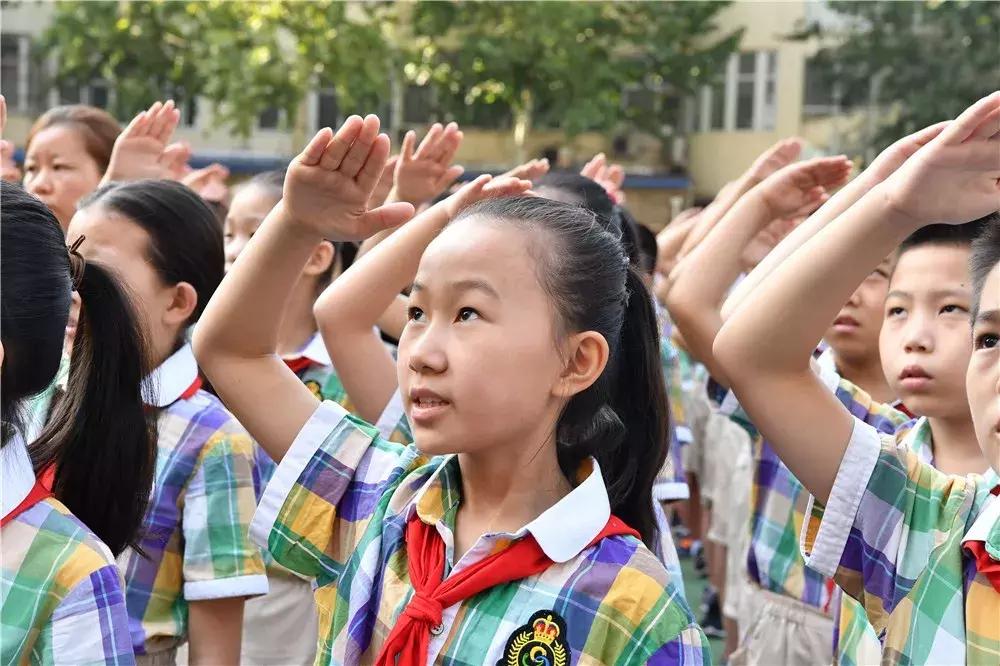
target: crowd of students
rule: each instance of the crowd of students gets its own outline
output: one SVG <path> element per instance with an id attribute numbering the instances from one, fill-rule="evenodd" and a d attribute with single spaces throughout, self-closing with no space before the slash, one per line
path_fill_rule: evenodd
<path id="1" fill-rule="evenodd" d="M 455 157 L 464 135 L 454 123 L 405 136 L 395 156 L 376 116 L 350 116 L 340 128 L 322 128 L 286 168 L 233 184 L 222 166 L 191 170 L 189 146 L 171 141 L 180 116 L 171 101 L 154 103 L 123 128 L 104 111 L 78 105 L 43 113 L 29 132 L 20 166 L 5 143 L 0 206 L 2 481 L 0 660 L 3 664 L 548 664 L 708 664 L 713 658 L 706 633 L 726 636 L 724 659 L 732 664 L 997 664 L 1000 652 L 1000 91 L 974 103 L 959 116 L 899 139 L 856 176 L 846 156 L 799 159 L 803 141 L 785 138 L 763 153 L 705 207 L 688 209 L 655 235 L 626 211 L 623 170 L 599 155 L 577 172 L 555 170 L 543 159 L 462 183 Z M 686 597 L 674 536 L 711 582 L 698 619 Z"/>

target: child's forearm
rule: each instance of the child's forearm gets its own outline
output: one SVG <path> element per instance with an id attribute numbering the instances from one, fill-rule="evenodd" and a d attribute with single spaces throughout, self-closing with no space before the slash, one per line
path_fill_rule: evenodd
<path id="1" fill-rule="evenodd" d="M 797 227 L 770 252 L 732 292 L 722 305 L 721 312 L 723 319 L 727 319 L 738 306 L 779 265 L 811 238 L 854 204 L 876 184 L 871 179 L 862 174 L 849 183 L 839 191 L 803 223 Z"/>
<path id="2" fill-rule="evenodd" d="M 336 336 L 337 331 L 347 329 L 370 331 L 403 290 L 413 281 L 423 252 L 449 221 L 446 206 L 442 202 L 413 219 L 353 264 L 350 269 L 329 285 L 317 301 L 315 311 L 320 328 Z"/>
<path id="3" fill-rule="evenodd" d="M 683 258 L 691 252 L 702 242 L 716 225 L 743 194 L 750 189 L 751 184 L 744 175 L 739 180 L 729 183 L 721 189 L 718 195 L 700 214 L 696 223 L 686 237 L 678 254 L 678 258 Z"/>
<path id="4" fill-rule="evenodd" d="M 682 261 L 673 274 L 666 301 L 673 320 L 683 335 L 695 357 L 707 366 L 713 377 L 719 382 L 726 383 L 725 373 L 712 358 L 712 345 L 722 323 L 720 309 L 726 293 L 742 270 L 741 256 L 748 244 L 771 220 L 770 210 L 760 198 L 751 191 L 732 208 L 698 247 Z"/>
<path id="5" fill-rule="evenodd" d="M 189 666 L 238 666 L 241 662 L 241 647 L 243 615 L 245 600 L 243 597 L 195 601 L 189 602 Z"/>
<path id="6" fill-rule="evenodd" d="M 813 237 L 769 275 L 725 324 L 716 341 L 716 351 L 724 353 L 729 362 L 723 363 L 728 370 L 746 376 L 761 372 L 775 374 L 807 368 L 816 345 L 851 294 L 872 270 L 915 228 L 913 223 L 892 212 L 881 189 L 875 188 L 837 219 Z"/>

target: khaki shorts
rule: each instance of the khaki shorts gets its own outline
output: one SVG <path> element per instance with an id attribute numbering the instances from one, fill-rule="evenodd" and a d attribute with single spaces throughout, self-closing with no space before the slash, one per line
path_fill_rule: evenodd
<path id="1" fill-rule="evenodd" d="M 241 664 L 249 666 L 311 666 L 315 660 L 318 635 L 318 620 L 315 602 L 310 583 L 289 573 L 276 573 L 269 569 L 268 575 L 270 591 L 265 595 L 250 599 L 245 603 L 242 641 Z"/>
<path id="2" fill-rule="evenodd" d="M 747 559 L 751 538 L 751 503 L 753 460 L 749 436 L 737 426 L 744 438 L 744 445 L 737 452 L 731 480 L 731 491 L 728 497 L 729 516 L 726 525 L 727 562 L 726 567 L 726 590 L 723 615 L 737 621 L 741 629 L 750 624 L 750 617 L 746 611 L 751 584 L 747 572 Z M 714 530 L 716 518 L 713 504 L 712 530 Z"/>
<path id="3" fill-rule="evenodd" d="M 186 644 L 184 644 L 185 652 L 182 661 L 178 661 L 178 649 L 174 648 L 167 650 L 146 655 L 135 655 L 135 662 L 137 666 L 174 666 L 179 663 L 183 664 L 187 664 L 186 651 Z"/>
<path id="4" fill-rule="evenodd" d="M 739 649 L 732 653 L 729 662 L 731 666 L 824 666 L 832 663 L 833 619 L 819 610 L 794 599 L 776 594 L 755 586 L 751 591 L 751 622 Z"/>
<path id="5" fill-rule="evenodd" d="M 706 467 L 715 471 L 708 477 L 714 484 L 709 491 L 712 497 L 710 529 L 706 537 L 710 541 L 731 547 L 737 545 L 733 541 L 733 535 L 741 531 L 749 531 L 749 511 L 752 477 L 750 446 L 750 439 L 746 431 L 721 414 L 713 413 L 706 429 L 706 440 L 712 443 L 712 455 L 706 462 Z"/>

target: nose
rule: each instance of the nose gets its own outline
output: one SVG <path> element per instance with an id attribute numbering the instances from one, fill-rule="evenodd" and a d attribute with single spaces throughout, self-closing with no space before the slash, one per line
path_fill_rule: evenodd
<path id="1" fill-rule="evenodd" d="M 29 193 L 39 197 L 44 196 L 51 195 L 54 188 L 50 170 L 46 168 L 42 168 L 29 177 L 26 177 L 24 182 L 25 188 Z"/>
<path id="2" fill-rule="evenodd" d="M 930 323 L 926 317 L 914 312 L 909 317 L 904 330 L 903 344 L 905 352 L 912 353 L 931 353 L 934 349 L 934 336 L 931 328 Z"/>
<path id="3" fill-rule="evenodd" d="M 406 354 L 408 368 L 413 372 L 421 374 L 439 374 L 445 372 L 448 367 L 447 356 L 445 352 L 445 339 L 447 334 L 442 330 L 443 326 L 436 326 L 432 324 L 416 330 L 411 328 L 412 334 L 408 335 L 404 332 L 404 338 L 401 342 L 400 352 Z"/>
<path id="4" fill-rule="evenodd" d="M 861 288 L 857 288 L 852 294 L 847 304 L 856 308 L 862 304 L 862 298 L 861 296 L 862 292 Z"/>

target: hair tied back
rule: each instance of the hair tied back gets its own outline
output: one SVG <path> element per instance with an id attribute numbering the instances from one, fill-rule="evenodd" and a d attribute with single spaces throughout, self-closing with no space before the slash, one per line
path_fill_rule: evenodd
<path id="1" fill-rule="evenodd" d="M 85 239 L 85 235 L 80 235 L 67 249 L 73 290 L 77 291 L 83 278 L 86 266 L 86 259 L 77 251 Z"/>

